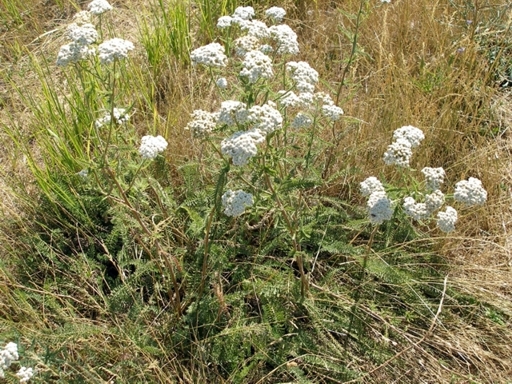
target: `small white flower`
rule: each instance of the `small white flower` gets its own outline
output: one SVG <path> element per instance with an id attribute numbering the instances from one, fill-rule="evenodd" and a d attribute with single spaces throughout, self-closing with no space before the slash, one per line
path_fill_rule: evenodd
<path id="1" fill-rule="evenodd" d="M 363 196 L 370 196 L 372 193 L 377 192 L 385 192 L 384 186 L 382 184 L 376 177 L 372 176 L 366 179 L 362 182 L 360 184 L 360 191 Z"/>
<path id="2" fill-rule="evenodd" d="M 222 77 L 217 79 L 216 84 L 220 89 L 226 89 L 228 87 L 228 83 L 226 78 Z"/>
<path id="3" fill-rule="evenodd" d="M 113 62 L 117 59 L 119 60 L 124 59 L 128 57 L 128 52 L 134 49 L 134 46 L 132 42 L 119 38 L 114 38 L 101 43 L 98 47 L 98 52 L 101 64 L 108 64 Z"/>
<path id="4" fill-rule="evenodd" d="M 274 6 L 265 11 L 265 15 L 274 22 L 277 23 L 281 22 L 286 14 L 286 12 L 283 8 Z"/>
<path id="5" fill-rule="evenodd" d="M 56 63 L 59 66 L 66 66 L 71 63 L 76 63 L 79 61 L 84 60 L 91 56 L 95 54 L 95 49 L 79 43 L 73 42 L 72 43 L 64 45 L 60 48 L 57 58 Z"/>
<path id="6" fill-rule="evenodd" d="M 482 186 L 481 180 L 471 177 L 467 180 L 463 180 L 458 182 L 455 186 L 454 199 L 465 204 L 469 206 L 480 205 L 484 204 L 487 199 L 487 194 L 486 190 Z"/>
<path id="7" fill-rule="evenodd" d="M 20 383 L 25 383 L 29 381 L 32 377 L 34 374 L 33 369 L 22 366 L 16 374 L 16 376 L 18 376 L 20 380 Z"/>
<path id="8" fill-rule="evenodd" d="M 312 68 L 310 66 L 307 62 L 296 62 L 292 61 L 287 63 L 286 64 L 286 69 L 292 79 L 295 83 L 297 89 L 301 92 L 312 93 L 314 92 L 315 84 L 318 82 L 319 78 L 318 72 Z"/>
<path id="9" fill-rule="evenodd" d="M 417 221 L 427 219 L 430 214 L 425 203 L 417 203 L 413 197 L 406 197 L 404 200 L 403 207 L 406 215 L 412 218 Z"/>
<path id="10" fill-rule="evenodd" d="M 384 191 L 377 191 L 372 193 L 369 197 L 367 204 L 368 207 L 369 219 L 372 224 L 380 224 L 383 222 L 392 218 L 393 212 L 392 203 Z"/>
<path id="11" fill-rule="evenodd" d="M 221 141 L 221 152 L 232 158 L 234 165 L 241 166 L 246 165 L 250 158 L 251 158 L 257 154 L 257 149 L 256 145 L 265 141 L 265 138 L 259 130 L 250 130 L 248 131 L 242 131 L 236 132 L 230 137 Z"/>
<path id="12" fill-rule="evenodd" d="M 262 106 L 254 106 L 249 109 L 248 113 L 247 121 L 252 124 L 252 128 L 256 129 L 260 131 L 265 134 L 269 134 L 273 132 L 278 129 L 281 129 L 283 120 L 281 113 L 275 108 L 275 104 L 270 101 Z"/>
<path id="13" fill-rule="evenodd" d="M 2 371 L 9 368 L 13 361 L 17 361 L 19 357 L 17 348 L 17 344 L 12 342 L 9 342 L 4 348 L 4 349 L 0 351 L 0 370 Z"/>
<path id="14" fill-rule="evenodd" d="M 143 136 L 141 140 L 141 144 L 139 148 L 139 152 L 143 159 L 155 159 L 158 155 L 158 154 L 162 152 L 167 148 L 168 144 L 166 140 L 161 136 L 159 135 L 155 137 L 150 135 L 146 135 L 148 136 Z"/>
<path id="15" fill-rule="evenodd" d="M 235 54 L 240 57 L 244 57 L 248 52 L 258 49 L 260 43 L 258 38 L 254 36 L 250 35 L 246 35 L 241 37 L 234 40 Z"/>
<path id="16" fill-rule="evenodd" d="M 200 47 L 192 51 L 190 56 L 192 61 L 193 65 L 201 64 L 210 67 L 225 67 L 227 63 L 227 59 L 224 48 L 221 44 L 217 43 L 210 43 L 210 44 Z"/>
<path id="17" fill-rule="evenodd" d="M 313 123 L 313 119 L 308 115 L 302 112 L 299 112 L 296 116 L 291 124 L 292 127 L 297 129 L 306 128 L 310 127 Z"/>
<path id="18" fill-rule="evenodd" d="M 287 108 L 290 107 L 296 107 L 300 105 L 301 105 L 301 101 L 299 97 L 292 91 L 279 90 L 278 94 L 281 97 L 277 100 L 279 104 Z"/>
<path id="19" fill-rule="evenodd" d="M 324 105 L 328 105 L 330 106 L 334 105 L 334 101 L 332 99 L 330 95 L 324 92 L 318 92 L 313 95 L 313 97 L 314 101 L 319 104 Z"/>
<path id="20" fill-rule="evenodd" d="M 244 212 L 246 207 L 249 207 L 253 205 L 253 195 L 240 190 L 235 191 L 229 190 L 223 194 L 222 199 L 222 205 L 224 209 L 224 213 L 228 216 L 233 217 L 240 216 Z"/>
<path id="21" fill-rule="evenodd" d="M 382 4 L 383 3 L 391 3 L 391 0 L 380 0 Z"/>
<path id="22" fill-rule="evenodd" d="M 73 22 L 80 26 L 91 23 L 91 12 L 84 10 L 85 11 L 81 11 L 75 14 L 73 18 Z"/>
<path id="23" fill-rule="evenodd" d="M 260 51 L 254 50 L 249 52 L 244 56 L 243 68 L 240 73 L 240 76 L 247 77 L 250 84 L 257 82 L 261 78 L 270 79 L 273 75 L 272 64 L 272 60 L 266 55 Z"/>
<path id="24" fill-rule="evenodd" d="M 408 167 L 412 154 L 411 143 L 407 139 L 400 138 L 388 146 L 387 150 L 384 155 L 384 162 L 388 165 L 396 165 L 400 167 Z"/>
<path id="25" fill-rule="evenodd" d="M 437 225 L 440 230 L 446 233 L 451 232 L 455 230 L 455 224 L 458 218 L 456 210 L 452 206 L 447 206 L 445 211 L 438 212 L 437 217 Z"/>
<path id="26" fill-rule="evenodd" d="M 314 97 L 313 93 L 307 92 L 300 92 L 298 96 L 298 97 L 300 101 L 300 105 L 305 108 L 311 107 L 314 101 Z"/>
<path id="27" fill-rule="evenodd" d="M 431 213 L 441 208 L 445 201 L 445 197 L 442 191 L 438 190 L 434 190 L 431 194 L 427 194 L 425 197 L 425 202 L 427 210 Z"/>
<path id="28" fill-rule="evenodd" d="M 232 17 L 230 16 L 221 16 L 218 20 L 217 24 L 217 28 L 222 29 L 230 27 L 232 23 Z"/>
<path id="29" fill-rule="evenodd" d="M 88 45 L 94 43 L 98 38 L 98 34 L 93 24 L 84 24 L 80 26 L 74 22 L 67 27 L 67 33 L 68 37 L 76 43 L 84 45 Z"/>
<path id="30" fill-rule="evenodd" d="M 254 8 L 250 6 L 242 7 L 244 6 L 240 6 L 235 9 L 235 10 L 232 16 L 234 19 L 251 20 L 253 16 L 254 18 L 255 13 Z"/>
<path id="31" fill-rule="evenodd" d="M 393 138 L 395 141 L 399 139 L 404 139 L 410 142 L 412 148 L 418 147 L 420 143 L 425 137 L 422 131 L 418 128 L 411 126 L 404 126 L 394 131 Z"/>
<path id="32" fill-rule="evenodd" d="M 322 114 L 330 120 L 335 121 L 339 120 L 341 115 L 343 115 L 343 111 L 340 107 L 333 105 L 323 105 L 322 108 Z"/>
<path id="33" fill-rule="evenodd" d="M 230 126 L 233 126 L 239 124 L 244 124 L 247 120 L 248 113 L 246 104 L 238 101 L 232 100 L 227 100 L 221 103 L 221 107 L 218 113 L 218 123 L 222 125 L 223 124 Z"/>
<path id="34" fill-rule="evenodd" d="M 269 37 L 270 33 L 267 25 L 263 22 L 259 20 L 254 20 L 250 21 L 245 21 L 242 25 L 241 23 L 241 28 L 242 30 L 247 32 L 247 34 L 254 37 L 258 39 L 264 39 Z"/>
<path id="35" fill-rule="evenodd" d="M 270 37 L 276 42 L 277 48 L 277 54 L 290 54 L 294 55 L 299 53 L 299 46 L 297 40 L 297 36 L 293 30 L 286 24 L 282 24 L 269 27 Z"/>
<path id="36" fill-rule="evenodd" d="M 109 3 L 107 0 L 93 0 L 88 6 L 88 10 L 93 14 L 98 15 L 102 14 L 108 11 L 113 9 L 113 8 Z"/>
<path id="37" fill-rule="evenodd" d="M 209 112 L 202 110 L 194 110 L 191 116 L 193 120 L 188 123 L 185 129 L 191 130 L 195 137 L 203 137 L 207 136 L 210 132 L 214 130 L 216 126 L 218 118 L 218 114 Z"/>
<path id="38" fill-rule="evenodd" d="M 119 124 L 123 124 L 129 121 L 131 115 L 128 114 L 126 109 L 124 108 L 113 108 L 112 114 L 116 123 Z M 104 114 L 104 116 L 96 120 L 95 123 L 96 128 L 100 128 L 105 125 L 110 124 L 111 120 L 111 113 L 112 112 L 108 111 Z"/>
<path id="39" fill-rule="evenodd" d="M 425 177 L 427 189 L 434 191 L 437 190 L 444 181 L 445 173 L 444 169 L 442 167 L 436 168 L 426 167 L 421 170 Z"/>

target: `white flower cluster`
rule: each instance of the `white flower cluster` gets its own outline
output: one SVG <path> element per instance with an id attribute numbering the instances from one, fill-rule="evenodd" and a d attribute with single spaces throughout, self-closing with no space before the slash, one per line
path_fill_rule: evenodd
<path id="1" fill-rule="evenodd" d="M 68 37 L 76 43 L 83 45 L 89 45 L 95 42 L 98 38 L 98 34 L 94 26 L 90 23 L 84 24 L 80 26 L 76 23 L 73 23 L 68 26 L 67 33 Z"/>
<path id="2" fill-rule="evenodd" d="M 412 156 L 412 148 L 417 147 L 424 138 L 423 132 L 418 128 L 411 126 L 404 126 L 394 131 L 393 137 L 395 141 L 390 145 L 389 145 L 384 155 L 384 162 L 388 165 L 396 165 L 400 167 L 409 167 L 409 163 Z"/>
<path id="3" fill-rule="evenodd" d="M 303 112 L 299 112 L 295 117 L 291 124 L 292 127 L 297 129 L 306 128 L 310 127 L 313 123 L 313 119 L 310 116 Z"/>
<path id="4" fill-rule="evenodd" d="M 235 191 L 229 190 L 223 194 L 222 199 L 222 205 L 224 209 L 224 213 L 228 216 L 235 217 L 240 215 L 244 212 L 246 207 L 249 207 L 253 205 L 253 195 L 240 190 Z"/>
<path id="5" fill-rule="evenodd" d="M 13 361 L 17 361 L 19 357 L 17 347 L 17 343 L 9 342 L 4 348 L 4 349 L 0 351 L 0 378 L 4 378 L 4 370 L 9 368 Z"/>
<path id="6" fill-rule="evenodd" d="M 269 134 L 273 132 L 278 129 L 282 128 L 283 119 L 281 113 L 275 108 L 275 104 L 270 101 L 262 106 L 255 106 L 251 107 L 248 111 L 247 121 L 252 124 L 252 128 L 260 131 L 265 134 Z"/>
<path id="7" fill-rule="evenodd" d="M 88 5 L 88 9 L 92 14 L 99 15 L 100 15 L 108 11 L 113 9 L 113 8 L 109 3 L 107 0 L 94 0 Z"/>
<path id="8" fill-rule="evenodd" d="M 283 8 L 274 6 L 265 11 L 265 16 L 273 21 L 273 22 L 277 23 L 281 22 L 286 14 L 286 12 Z"/>
<path id="9" fill-rule="evenodd" d="M 288 25 L 284 24 L 280 24 L 269 27 L 269 31 L 270 35 L 277 45 L 276 53 L 284 55 L 286 54 L 295 55 L 299 53 L 299 47 L 296 34 Z"/>
<path id="10" fill-rule="evenodd" d="M 447 206 L 444 212 L 440 211 L 437 215 L 437 225 L 440 230 L 446 233 L 451 232 L 455 230 L 455 224 L 458 218 L 457 212 L 452 206 Z"/>
<path id="11" fill-rule="evenodd" d="M 428 212 L 432 213 L 436 211 L 442 207 L 445 201 L 445 196 L 441 190 L 438 189 L 427 195 L 425 197 L 425 201 L 426 207 Z"/>
<path id="12" fill-rule="evenodd" d="M 405 197 L 403 205 L 404 210 L 407 215 L 415 220 L 423 220 L 429 217 L 430 213 L 427 209 L 426 203 L 417 203 L 413 197 Z"/>
<path id="13" fill-rule="evenodd" d="M 341 118 L 339 117 L 344 113 L 343 109 L 335 105 L 332 105 L 326 104 L 322 106 L 322 114 L 330 120 L 333 121 L 337 121 Z"/>
<path id="14" fill-rule="evenodd" d="M 60 48 L 57 58 L 56 64 L 59 66 L 66 66 L 71 63 L 76 63 L 89 57 L 95 55 L 95 49 L 88 46 L 74 42 L 71 43 L 64 45 Z"/>
<path id="15" fill-rule="evenodd" d="M 454 199 L 465 204 L 469 206 L 481 205 L 485 203 L 487 199 L 487 194 L 486 190 L 482 186 L 481 180 L 471 177 L 467 180 L 463 180 L 458 182 L 455 186 Z"/>
<path id="16" fill-rule="evenodd" d="M 286 64 L 286 69 L 289 74 L 291 78 L 294 82 L 296 87 L 300 92 L 313 93 L 314 91 L 315 85 L 318 81 L 319 77 L 318 72 L 312 68 L 310 66 L 307 62 L 299 62 L 291 61 Z"/>
<path id="17" fill-rule="evenodd" d="M 425 177 L 427 189 L 434 191 L 437 190 L 444 181 L 445 173 L 444 169 L 442 167 L 434 168 L 428 167 L 424 167 L 421 171 Z"/>
<path id="18" fill-rule="evenodd" d="M 20 383 L 25 383 L 27 382 L 33 377 L 34 373 L 33 369 L 22 366 L 16 374 L 20 380 Z"/>
<path id="19" fill-rule="evenodd" d="M 240 6 L 235 9 L 235 10 L 232 16 L 233 20 L 250 20 L 255 16 L 255 12 L 253 7 L 249 6 L 243 7 L 245 6 Z"/>
<path id="20" fill-rule="evenodd" d="M 126 109 L 122 108 L 113 108 L 112 113 L 109 111 L 104 114 L 104 116 L 96 120 L 95 123 L 96 128 L 100 128 L 106 124 L 110 124 L 111 120 L 111 116 L 113 115 L 114 119 L 117 124 L 123 124 L 129 121 L 131 115 L 128 114 Z"/>
<path id="21" fill-rule="evenodd" d="M 225 55 L 224 48 L 221 44 L 217 43 L 210 43 L 210 44 L 200 47 L 196 49 L 191 52 L 191 60 L 194 66 L 195 65 L 201 64 L 208 67 L 225 67 L 227 63 L 227 56 Z"/>
<path id="22" fill-rule="evenodd" d="M 216 84 L 220 89 L 226 89 L 228 86 L 228 82 L 226 78 L 222 77 L 217 79 Z"/>
<path id="23" fill-rule="evenodd" d="M 373 176 L 366 178 L 363 182 L 360 183 L 360 190 L 362 195 L 365 196 L 370 196 L 372 193 L 377 192 L 384 192 L 385 190 L 380 180 Z"/>
<path id="24" fill-rule="evenodd" d="M 139 152 L 143 159 L 155 159 L 159 153 L 163 152 L 167 147 L 168 143 L 163 137 L 159 135 L 156 137 L 149 135 L 143 136 L 141 140 L 141 144 L 139 148 Z"/>
<path id="25" fill-rule="evenodd" d="M 218 124 L 224 124 L 228 126 L 233 126 L 237 124 L 244 124 L 247 119 L 248 113 L 246 104 L 235 100 L 226 100 L 221 103 L 221 107 L 218 112 Z"/>
<path id="26" fill-rule="evenodd" d="M 234 40 L 234 44 L 236 56 L 243 57 L 249 52 L 258 49 L 260 45 L 260 40 L 255 36 L 249 35 L 245 35 Z"/>
<path id="27" fill-rule="evenodd" d="M 249 83 L 255 83 L 261 78 L 270 79 L 273 75 L 272 62 L 271 58 L 260 51 L 256 50 L 248 51 L 244 57 L 243 68 L 240 73 L 240 76 L 248 78 Z"/>
<path id="28" fill-rule="evenodd" d="M 415 148 L 419 146 L 421 142 L 425 137 L 422 131 L 418 128 L 408 125 L 410 126 L 404 126 L 394 131 L 393 138 L 394 140 L 403 139 L 407 141 L 411 144 L 411 148 Z"/>
<path id="29" fill-rule="evenodd" d="M 114 38 L 101 43 L 98 48 L 100 63 L 105 64 L 109 64 L 113 62 L 117 59 L 118 60 L 124 59 L 128 57 L 128 52 L 134 49 L 134 46 L 132 42 L 119 38 Z"/>
<path id="30" fill-rule="evenodd" d="M 232 158 L 233 164 L 239 166 L 246 165 L 250 158 L 251 158 L 257 154 L 257 149 L 256 145 L 265 141 L 265 138 L 259 130 L 252 129 L 254 130 L 236 132 L 230 137 L 221 141 L 221 152 Z"/>
<path id="31" fill-rule="evenodd" d="M 214 130 L 217 124 L 218 117 L 218 113 L 213 113 L 202 110 L 194 110 L 191 116 L 193 120 L 188 123 L 185 129 L 191 130 L 195 137 L 205 137 Z"/>
<path id="32" fill-rule="evenodd" d="M 380 224 L 392 218 L 393 212 L 392 202 L 387 196 L 385 191 L 376 191 L 371 194 L 368 199 L 367 204 L 368 209 L 369 219 L 372 224 Z"/>

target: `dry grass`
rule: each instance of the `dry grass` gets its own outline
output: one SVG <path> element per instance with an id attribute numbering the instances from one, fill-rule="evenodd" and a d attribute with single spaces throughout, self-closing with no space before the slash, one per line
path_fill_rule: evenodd
<path id="1" fill-rule="evenodd" d="M 360 3 L 354 0 L 342 2 L 341 6 L 332 1 L 316 0 L 299 20 L 290 20 L 290 25 L 299 30 L 302 53 L 298 59 L 308 61 L 326 81 L 325 87 L 337 91 L 336 85 L 347 71 L 340 102 L 347 115 L 354 118 L 338 125 L 337 130 L 349 132 L 339 140 L 331 172 L 346 170 L 346 177 L 333 179 L 327 189 L 332 194 L 342 194 L 356 203 L 359 198 L 352 191 L 360 180 L 370 175 L 386 175 L 391 182 L 393 175 L 383 164 L 381 157 L 390 140 L 392 131 L 403 125 L 414 125 L 423 129 L 427 138 L 414 156 L 413 167 L 444 166 L 449 184 L 453 185 L 459 178 L 479 177 L 489 192 L 488 204 L 461 218 L 457 235 L 440 241 L 439 252 L 450 260 L 449 284 L 461 292 L 500 309 L 499 321 L 484 307 L 478 312 L 468 304 L 468 310 L 475 311 L 472 322 L 462 322 L 460 318 L 445 318 L 442 313 L 431 335 L 421 344 L 403 354 L 400 364 L 392 364 L 392 369 L 378 370 L 364 380 L 373 382 L 436 383 L 446 382 L 467 383 L 473 382 L 506 383 L 512 376 L 512 273 L 511 194 L 512 176 L 510 160 L 512 144 L 508 130 L 512 121 L 512 96 L 498 91 L 481 40 L 497 45 L 502 42 L 491 37 L 507 25 L 509 8 L 502 1 L 490 0 L 476 8 L 463 1 L 445 2 L 393 0 L 389 5 L 373 1 L 366 3 L 368 14 L 363 17 L 359 32 L 358 47 L 352 66 L 346 69 L 352 43 L 344 31 L 354 31 L 355 19 Z M 169 139 L 172 162 L 178 167 L 201 152 L 183 130 L 191 110 L 210 107 L 215 101 L 206 81 L 177 65 L 168 67 L 154 83 L 156 95 L 153 110 L 142 110 L 137 125 L 142 133 L 155 128 Z M 30 72 L 26 54 L 53 56 L 61 42 L 59 29 L 69 21 L 75 9 L 71 6 L 47 8 L 44 1 L 35 1 L 21 23 L 12 22 L 1 30 L 0 71 L 10 74 L 17 85 L 34 94 L 38 93 L 38 77 Z M 23 168 L 8 137 L 1 133 L 0 214 L 4 217 L 17 217 L 16 198 L 9 187 L 9 175 Z M 37 329 L 44 330 L 54 326 L 46 321 L 44 314 L 17 303 L 2 302 L 3 323 L 15 325 L 24 334 L 42 338 Z M 30 119 L 19 97 L 1 75 L 0 125 L 16 123 L 30 136 Z M 133 10 L 142 9 L 141 2 L 117 1 L 116 24 L 123 35 L 135 41 L 138 33 Z M 114 324 L 117 334 L 91 332 L 89 340 L 84 341 L 88 348 L 100 339 L 119 340 L 116 359 L 133 358 L 130 336 L 122 339 L 124 324 Z M 18 284 L 12 276 L 0 275 L 1 299 L 12 297 L 7 292 Z M 137 356 L 165 382 L 165 368 L 151 365 L 151 358 L 142 352 Z M 400 330 L 412 345 L 421 339 L 423 332 L 412 330 Z M 16 233 L 11 233 L 2 239 L 16 244 Z M 447 296 L 444 306 L 461 305 Z M 76 316 L 71 313 L 63 313 L 61 318 L 70 320 Z M 72 326 L 88 326 L 76 318 Z M 102 307 L 102 303 L 87 303 L 91 307 Z M 397 345 L 397 353 L 408 345 Z M 182 374 L 193 378 L 198 372 Z M 93 324 L 96 330 L 107 325 Z M 77 346 L 76 357 L 83 355 Z M 140 86 L 148 79 L 140 77 Z M 86 298 L 92 293 L 81 293 Z"/>

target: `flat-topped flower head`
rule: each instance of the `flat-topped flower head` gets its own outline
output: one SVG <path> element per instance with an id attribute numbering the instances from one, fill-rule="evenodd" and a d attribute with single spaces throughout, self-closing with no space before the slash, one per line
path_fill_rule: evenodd
<path id="1" fill-rule="evenodd" d="M 216 80 L 216 85 L 221 89 L 226 89 L 228 86 L 228 82 L 226 78 L 222 77 Z"/>
<path id="2" fill-rule="evenodd" d="M 218 124 L 224 124 L 228 126 L 233 126 L 239 124 L 244 124 L 247 120 L 248 113 L 246 104 L 239 101 L 233 100 L 226 100 L 221 103 L 221 107 L 218 112 Z"/>
<path id="3" fill-rule="evenodd" d="M 100 15 L 108 11 L 113 9 L 113 8 L 109 3 L 107 0 L 94 0 L 88 5 L 88 9 L 92 14 L 99 15 Z"/>
<path id="4" fill-rule="evenodd" d="M 21 367 L 17 373 L 16 374 L 20 381 L 20 383 L 26 383 L 33 377 L 34 373 L 33 369 L 22 366 Z"/>
<path id="5" fill-rule="evenodd" d="M 252 20 L 250 21 L 245 21 L 241 26 L 241 30 L 245 31 L 248 35 L 253 36 L 258 39 L 262 39 L 270 37 L 270 32 L 266 24 L 259 20 Z"/>
<path id="6" fill-rule="evenodd" d="M 319 79 L 319 75 L 317 71 L 310 66 L 307 62 L 299 62 L 291 61 L 286 64 L 286 70 L 289 74 L 291 78 L 294 82 L 296 87 L 300 92 L 313 93 L 315 86 Z"/>
<path id="7" fill-rule="evenodd" d="M 265 16 L 271 20 L 275 23 L 280 23 L 283 19 L 286 14 L 286 12 L 283 8 L 274 6 L 265 11 Z"/>
<path id="8" fill-rule="evenodd" d="M 250 20 L 254 17 L 255 13 L 254 8 L 250 6 L 241 6 L 237 7 L 232 15 L 232 18 L 235 19 Z"/>
<path id="9" fill-rule="evenodd" d="M 151 160 L 157 158 L 158 154 L 162 152 L 167 148 L 168 144 L 166 140 L 160 135 L 156 136 L 147 135 L 141 138 L 141 144 L 139 148 L 139 152 L 142 158 Z"/>
<path id="10" fill-rule="evenodd" d="M 68 26 L 67 30 L 67 34 L 70 39 L 79 44 L 88 45 L 94 43 L 98 38 L 98 34 L 94 26 L 90 23 L 84 24 L 80 26 L 75 23 L 73 23 Z"/>
<path id="11" fill-rule="evenodd" d="M 431 193 L 426 195 L 425 198 L 425 202 L 427 210 L 431 213 L 436 211 L 442 207 L 445 201 L 445 196 L 442 191 L 438 190 L 436 190 Z"/>
<path id="12" fill-rule="evenodd" d="M 17 348 L 17 344 L 12 342 L 9 342 L 4 348 L 4 349 L 0 351 L 0 373 L 3 373 L 3 370 L 8 369 L 12 363 L 12 362 L 17 361 L 19 357 Z"/>
<path id="13" fill-rule="evenodd" d="M 335 105 L 327 105 L 327 104 L 322 106 L 322 115 L 329 119 L 330 121 L 335 122 L 333 121 L 338 121 L 340 118 L 344 113 L 343 109 Z"/>
<path id="14" fill-rule="evenodd" d="M 403 139 L 409 141 L 411 145 L 411 149 L 417 147 L 425 137 L 421 129 L 415 127 L 408 125 L 410 126 L 404 126 L 394 131 L 393 138 L 395 141 L 399 139 Z"/>
<path id="15" fill-rule="evenodd" d="M 372 224 L 380 224 L 383 222 L 391 219 L 393 214 L 393 209 L 391 200 L 389 199 L 384 191 L 376 191 L 370 195 L 367 203 L 369 219 Z"/>
<path id="16" fill-rule="evenodd" d="M 250 158 L 254 157 L 257 153 L 257 149 L 256 145 L 265 141 L 265 138 L 260 131 L 252 129 L 254 130 L 236 132 L 230 137 L 221 141 L 221 152 L 226 155 L 232 158 L 233 164 L 239 166 L 246 165 Z"/>
<path id="17" fill-rule="evenodd" d="M 240 190 L 235 191 L 229 190 L 222 195 L 222 206 L 224 209 L 224 214 L 231 217 L 235 217 L 239 216 L 245 212 L 245 208 L 249 207 L 253 205 L 253 195 Z"/>
<path id="18" fill-rule="evenodd" d="M 458 182 L 455 186 L 454 199 L 465 204 L 469 206 L 481 205 L 485 203 L 487 199 L 487 194 L 486 190 L 482 186 L 481 180 L 471 177 L 467 180 L 463 180 Z"/>
<path id="19" fill-rule="evenodd" d="M 305 128 L 309 128 L 313 123 L 313 118 L 307 114 L 303 112 L 299 112 L 296 116 L 291 124 L 292 127 L 298 129 Z"/>
<path id="20" fill-rule="evenodd" d="M 384 160 L 385 164 L 390 165 L 396 165 L 400 167 L 409 167 L 409 163 L 412 156 L 412 149 L 410 141 L 403 138 L 400 138 L 388 146 L 387 150 L 384 155 Z"/>
<path id="21" fill-rule="evenodd" d="M 225 67 L 227 63 L 227 57 L 225 53 L 224 47 L 218 43 L 210 43 L 210 44 L 200 47 L 196 49 L 191 52 L 191 60 L 194 66 L 200 64 L 209 67 Z"/>
<path id="22" fill-rule="evenodd" d="M 56 63 L 57 66 L 66 66 L 69 64 L 76 63 L 80 61 L 85 60 L 90 57 L 95 55 L 96 52 L 95 49 L 83 44 L 72 42 L 72 43 L 64 45 L 60 48 L 57 58 Z"/>
<path id="23" fill-rule="evenodd" d="M 134 46 L 132 42 L 119 38 L 114 38 L 101 43 L 98 47 L 98 51 L 100 63 L 105 64 L 110 64 L 116 60 L 120 60 L 124 59 L 128 57 L 128 52 L 134 49 Z"/>
<path id="24" fill-rule="evenodd" d="M 191 130 L 195 137 L 205 137 L 211 132 L 215 129 L 217 123 L 218 117 L 218 113 L 213 113 L 202 110 L 195 110 L 192 114 L 192 118 L 193 120 L 188 123 L 185 129 Z"/>
<path id="25" fill-rule="evenodd" d="M 90 24 L 91 22 L 92 17 L 92 13 L 86 10 L 84 10 L 76 13 L 73 17 L 73 22 L 78 25 L 81 26 L 85 24 Z"/>
<path id="26" fill-rule="evenodd" d="M 231 16 L 222 16 L 218 19 L 217 24 L 217 28 L 222 29 L 223 29 L 227 28 L 231 26 L 233 20 Z"/>
<path id="27" fill-rule="evenodd" d="M 254 106 L 249 109 L 248 113 L 247 121 L 252 124 L 251 127 L 260 131 L 264 134 L 269 134 L 277 130 L 282 128 L 283 119 L 281 113 L 275 108 L 276 106 L 274 103 L 269 101 L 265 104 L 261 106 Z"/>
<path id="28" fill-rule="evenodd" d="M 100 128 L 105 125 L 111 123 L 111 115 L 113 115 L 116 124 L 123 124 L 128 122 L 131 116 L 125 108 L 113 108 L 112 113 L 108 110 L 104 115 L 104 116 L 96 120 L 95 123 L 96 128 Z"/>
<path id="29" fill-rule="evenodd" d="M 385 192 L 385 190 L 383 184 L 376 177 L 372 176 L 370 176 L 362 182 L 360 184 L 360 191 L 363 196 L 370 196 L 372 193 L 377 192 Z"/>
<path id="30" fill-rule="evenodd" d="M 279 98 L 277 101 L 280 105 L 289 108 L 297 107 L 302 104 L 300 99 L 295 92 L 291 91 L 281 90 L 279 91 L 278 92 Z"/>
<path id="31" fill-rule="evenodd" d="M 442 231 L 446 233 L 451 232 L 455 230 L 455 224 L 458 218 L 457 212 L 452 206 L 447 206 L 445 211 L 438 212 L 437 217 L 437 227 Z"/>
<path id="32" fill-rule="evenodd" d="M 403 207 L 406 215 L 412 218 L 417 221 L 427 219 L 430 214 L 425 203 L 417 203 L 413 197 L 406 197 L 404 200 Z"/>
<path id="33" fill-rule="evenodd" d="M 234 40 L 235 54 L 240 57 L 244 57 L 248 52 L 258 49 L 260 45 L 260 41 L 256 36 L 250 35 L 245 35 L 241 37 Z"/>
<path id="34" fill-rule="evenodd" d="M 269 57 L 260 51 L 254 50 L 249 52 L 244 56 L 243 67 L 239 75 L 248 79 L 249 83 L 253 83 L 257 82 L 261 78 L 268 79 L 273 76 L 272 61 Z"/>
<path id="35" fill-rule="evenodd" d="M 442 167 L 434 168 L 426 167 L 421 170 L 425 177 L 427 189 L 433 191 L 437 190 L 444 181 L 445 173 L 444 169 Z"/>
<path id="36" fill-rule="evenodd" d="M 275 41 L 277 48 L 276 53 L 284 55 L 285 54 L 289 54 L 294 55 L 299 53 L 299 45 L 297 40 L 297 36 L 293 30 L 289 26 L 285 24 L 280 24 L 269 27 L 270 37 Z"/>

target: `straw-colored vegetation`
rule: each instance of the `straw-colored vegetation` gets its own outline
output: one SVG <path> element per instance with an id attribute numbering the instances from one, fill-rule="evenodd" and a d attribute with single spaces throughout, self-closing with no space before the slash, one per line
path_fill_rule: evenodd
<path id="1" fill-rule="evenodd" d="M 34 367 L 33 383 L 512 383 L 511 204 L 511 147 L 512 101 L 504 80 L 512 79 L 512 6 L 501 0 L 391 0 L 390 4 L 376 0 L 260 0 L 112 0 L 113 10 L 92 19 L 103 41 L 117 36 L 134 43 L 127 60 L 116 60 L 109 67 L 93 60 L 57 67 L 58 49 L 69 41 L 65 31 L 77 12 L 86 8 L 88 1 L 3 0 L 0 4 L 0 242 L 0 349 L 12 341 L 17 342 L 20 358 L 0 381 L 17 382 L 16 367 Z M 274 98 L 284 72 L 277 66 L 291 60 L 308 62 L 321 76 L 315 90 L 326 92 L 346 113 L 334 124 L 319 119 L 314 129 L 299 131 L 286 126 L 258 145 L 258 156 L 239 168 L 220 152 L 220 142 L 234 132 L 221 127 L 208 139 L 194 137 L 186 127 L 194 110 L 216 111 L 227 98 L 260 104 Z M 216 28 L 218 17 L 232 14 L 237 6 L 253 6 L 258 19 L 271 5 L 287 9 L 285 21 L 298 35 L 300 54 L 275 61 L 275 77 L 240 86 L 235 72 L 225 75 L 232 88 L 220 90 L 213 81 L 220 72 L 191 64 L 190 51 L 212 42 L 232 42 L 230 33 Z M 460 208 L 455 231 L 447 234 L 436 228 L 435 221 L 415 222 L 398 206 L 389 222 L 371 226 L 358 183 L 373 175 L 384 181 L 393 199 L 422 186 L 421 168 L 444 167 L 444 190 L 451 194 L 457 181 L 477 177 L 488 192 L 486 204 Z M 386 165 L 382 159 L 396 128 L 408 125 L 420 127 L 426 137 L 412 155 L 411 170 Z M 226 190 L 244 188 L 255 196 L 254 205 L 236 218 L 224 216 L 221 198 Z M 142 160 L 137 150 L 143 135 L 164 136 L 169 146 L 153 160 Z M 97 127 L 94 121 L 106 114 L 113 120 L 113 107 L 127 108 L 130 122 Z"/>

